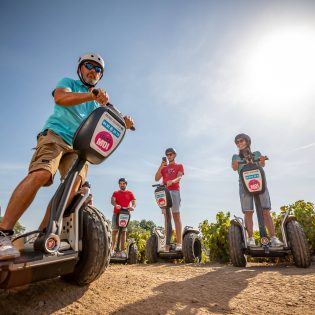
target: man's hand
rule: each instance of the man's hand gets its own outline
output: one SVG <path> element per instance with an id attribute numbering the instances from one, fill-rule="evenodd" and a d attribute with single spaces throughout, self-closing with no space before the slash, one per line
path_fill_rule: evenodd
<path id="1" fill-rule="evenodd" d="M 233 161 L 232 162 L 232 167 L 235 172 L 237 170 L 239 165 L 239 161 L 235 160 Z"/>
<path id="2" fill-rule="evenodd" d="M 173 180 L 169 180 L 169 182 L 168 180 L 166 184 L 168 188 L 170 186 L 173 184 Z"/>
<path id="3" fill-rule="evenodd" d="M 121 209 L 121 206 L 120 205 L 116 205 L 115 208 L 119 210 Z"/>
<path id="4" fill-rule="evenodd" d="M 129 207 L 128 210 L 130 211 L 134 211 L 134 208 L 133 207 Z"/>
<path id="5" fill-rule="evenodd" d="M 161 168 L 163 168 L 167 166 L 167 162 L 166 162 L 162 160 L 160 167 Z"/>
<path id="6" fill-rule="evenodd" d="M 261 166 L 265 166 L 266 156 L 260 156 L 259 159 L 259 163 Z"/>
<path id="7" fill-rule="evenodd" d="M 127 129 L 129 129 L 134 126 L 134 122 L 132 118 L 129 116 L 125 116 L 124 119 L 126 126 Z"/>
<path id="8" fill-rule="evenodd" d="M 106 91 L 102 89 L 97 89 L 98 93 L 97 95 L 93 94 L 92 91 L 95 88 L 91 88 L 93 89 L 90 89 L 90 91 L 92 95 L 94 100 L 95 100 L 102 106 L 106 106 L 107 102 L 108 104 L 109 98 L 109 97 Z"/>

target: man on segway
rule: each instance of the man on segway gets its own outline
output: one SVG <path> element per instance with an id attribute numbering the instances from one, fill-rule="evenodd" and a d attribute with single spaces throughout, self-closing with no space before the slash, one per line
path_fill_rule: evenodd
<path id="1" fill-rule="evenodd" d="M 247 240 L 249 246 L 255 246 L 255 240 L 253 236 L 253 216 L 254 210 L 253 196 L 244 189 L 243 185 L 241 180 L 239 178 L 239 190 L 240 200 L 246 228 L 248 236 L 248 242 Z M 270 214 L 271 206 L 270 198 L 268 189 L 266 187 L 265 191 L 259 195 L 259 197 L 263 211 L 263 216 L 266 227 L 270 235 L 271 241 L 271 246 L 283 246 L 283 244 L 275 235 L 275 231 L 274 224 L 272 218 Z M 239 154 L 234 154 L 232 158 L 232 169 L 240 174 L 241 171 L 245 164 L 238 163 L 245 159 L 244 153 L 246 149 L 250 148 L 251 144 L 251 140 L 249 136 L 243 133 L 239 134 L 235 137 L 235 144 L 239 150 Z M 264 168 L 266 157 L 261 155 L 260 151 L 254 151 L 253 154 L 253 160 L 259 160 L 258 164 Z"/>
<path id="2" fill-rule="evenodd" d="M 127 227 L 122 228 L 122 233 L 121 237 L 120 242 L 121 253 L 115 253 L 114 249 L 115 247 L 116 239 L 119 228 L 117 224 L 117 217 L 119 213 L 121 208 L 128 208 L 129 211 L 133 211 L 136 206 L 136 199 L 134 195 L 131 191 L 127 190 L 127 186 L 128 182 L 125 178 L 120 178 L 118 182 L 119 186 L 119 190 L 114 192 L 111 198 L 111 203 L 114 207 L 114 212 L 112 218 L 112 256 L 116 254 L 116 255 L 120 255 L 121 258 L 126 258 L 125 245 L 126 239 L 126 235 Z"/>
<path id="3" fill-rule="evenodd" d="M 76 80 L 68 78 L 63 78 L 57 85 L 53 92 L 54 102 L 55 100 L 54 112 L 47 120 L 41 132 L 38 134 L 36 150 L 30 163 L 28 174 L 16 188 L 11 197 L 4 216 L 0 226 L 0 260 L 12 259 L 20 256 L 19 251 L 12 245 L 10 236 L 13 234 L 13 227 L 32 202 L 41 187 L 51 185 L 58 168 L 62 178 L 64 178 L 77 156 L 72 147 L 72 142 L 75 132 L 82 122 L 92 111 L 100 106 L 106 106 L 109 99 L 107 92 L 99 88 L 97 93 L 91 93 L 98 82 L 103 76 L 105 63 L 102 57 L 95 53 L 88 53 L 81 56 L 78 61 L 77 72 L 80 80 Z M 87 169 L 87 163 L 78 175 L 71 191 L 68 205 L 73 197 L 85 180 Z M 51 205 L 49 204 L 44 218 L 39 229 L 42 230 L 46 227 L 49 219 Z M 127 128 L 130 129 L 133 125 L 133 121 L 129 116 L 124 118 Z"/>
<path id="4" fill-rule="evenodd" d="M 181 203 L 180 192 L 180 181 L 184 173 L 184 169 L 182 164 L 175 163 L 176 153 L 175 148 L 169 148 L 165 150 L 165 154 L 169 163 L 167 163 L 163 158 L 160 166 L 157 171 L 155 175 L 155 181 L 159 181 L 163 177 L 163 182 L 167 187 L 170 192 L 172 199 L 172 213 L 175 225 L 176 233 L 176 251 L 182 251 L 182 225 L 180 215 L 180 207 Z M 165 210 L 163 208 L 162 213 L 164 214 L 165 222 L 165 233 L 167 230 L 167 222 Z"/>

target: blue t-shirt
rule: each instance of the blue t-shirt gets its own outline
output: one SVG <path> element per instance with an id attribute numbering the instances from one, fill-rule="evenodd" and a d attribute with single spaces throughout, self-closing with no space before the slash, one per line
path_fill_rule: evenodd
<path id="1" fill-rule="evenodd" d="M 47 129 L 51 129 L 55 133 L 59 135 L 67 144 L 72 145 L 73 138 L 76 131 L 79 126 L 84 119 L 95 109 L 99 107 L 99 104 L 95 101 L 89 101 L 81 104 L 70 106 L 61 106 L 55 103 L 53 114 L 49 117 L 44 126 L 43 130 Z M 68 78 L 64 78 L 58 82 L 56 88 L 63 88 L 67 89 L 71 92 L 88 92 L 88 88 L 79 80 L 76 80 Z"/>
<path id="2" fill-rule="evenodd" d="M 236 160 L 238 161 L 245 160 L 241 158 L 240 155 L 236 154 L 235 153 L 232 157 L 232 161 L 235 161 Z M 254 151 L 253 153 L 254 157 L 254 159 L 258 159 L 261 155 L 262 154 L 258 151 Z M 246 165 L 244 164 L 239 164 L 238 169 L 238 173 L 240 173 L 241 169 Z M 257 164 L 258 164 L 258 162 L 254 162 Z"/>

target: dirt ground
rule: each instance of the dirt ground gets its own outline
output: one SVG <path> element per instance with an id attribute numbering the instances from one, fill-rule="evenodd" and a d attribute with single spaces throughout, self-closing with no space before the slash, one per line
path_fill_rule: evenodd
<path id="1" fill-rule="evenodd" d="M 99 279 L 87 287 L 78 287 L 64 282 L 59 278 L 45 281 L 9 290 L 0 290 L 0 314 L 138 314 L 267 314 L 315 314 L 315 263 L 309 269 L 299 269 L 292 265 L 273 265 L 251 264 L 245 268 L 235 268 L 229 265 L 210 264 L 202 265 L 191 264 L 187 265 L 166 263 L 150 265 L 111 265 Z"/>

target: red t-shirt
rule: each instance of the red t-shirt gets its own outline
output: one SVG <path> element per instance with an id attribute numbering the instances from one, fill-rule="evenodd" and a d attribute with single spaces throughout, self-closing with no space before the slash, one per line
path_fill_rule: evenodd
<path id="1" fill-rule="evenodd" d="M 126 208 L 129 207 L 131 201 L 135 200 L 134 194 L 130 191 L 126 190 L 125 191 L 119 190 L 113 193 L 112 197 L 114 197 L 116 201 L 116 203 L 122 207 Z M 114 206 L 114 213 L 119 213 L 119 209 L 116 209 Z"/>
<path id="2" fill-rule="evenodd" d="M 161 173 L 163 178 L 163 182 L 165 185 L 167 181 L 172 180 L 173 180 L 178 177 L 178 173 L 181 172 L 183 175 L 184 173 L 184 169 L 182 164 L 170 163 L 172 164 L 169 164 L 161 170 Z M 173 184 L 168 187 L 169 190 L 174 190 L 179 191 L 180 187 L 180 183 L 179 182 Z"/>

